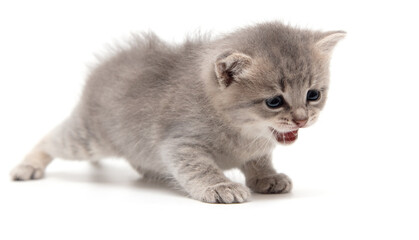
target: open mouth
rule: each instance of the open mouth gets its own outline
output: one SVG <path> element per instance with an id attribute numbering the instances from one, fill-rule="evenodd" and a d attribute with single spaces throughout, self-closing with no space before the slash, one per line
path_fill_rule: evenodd
<path id="1" fill-rule="evenodd" d="M 287 132 L 279 132 L 274 129 L 271 128 L 272 132 L 278 143 L 285 144 L 290 144 L 294 142 L 298 137 L 298 129 L 293 131 Z"/>

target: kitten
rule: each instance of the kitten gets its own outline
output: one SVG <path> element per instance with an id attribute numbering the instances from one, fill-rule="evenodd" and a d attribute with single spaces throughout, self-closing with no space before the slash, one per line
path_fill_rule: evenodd
<path id="1" fill-rule="evenodd" d="M 11 173 L 12 180 L 27 180 L 41 178 L 47 166 L 54 158 L 96 160 L 108 157 L 123 157 L 144 177 L 170 179 L 186 191 L 190 197 L 206 202 L 215 203 L 244 202 L 250 198 L 250 190 L 260 193 L 288 193 L 292 187 L 291 180 L 284 174 L 276 172 L 272 165 L 271 155 L 276 143 L 289 144 L 297 140 L 299 128 L 308 127 L 316 121 L 325 103 L 328 89 L 330 55 L 336 43 L 346 35 L 343 31 L 324 32 L 296 29 L 276 22 L 247 27 L 213 40 L 205 38 L 191 39 L 180 45 L 167 44 L 152 33 L 135 36 L 128 47 L 117 50 L 113 56 L 102 61 L 88 78 L 80 101 L 69 118 L 46 135 Z M 223 170 L 239 167 L 246 177 L 246 186 L 231 181 L 223 174 Z"/>

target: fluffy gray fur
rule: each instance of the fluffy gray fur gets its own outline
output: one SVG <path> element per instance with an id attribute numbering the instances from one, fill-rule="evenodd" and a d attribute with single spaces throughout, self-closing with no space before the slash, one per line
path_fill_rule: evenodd
<path id="1" fill-rule="evenodd" d="M 135 36 L 128 47 L 120 48 L 110 57 L 102 61 L 89 76 L 80 101 L 69 118 L 50 132 L 25 158 L 10 174 L 13 180 L 25 180 L 41 178 L 46 167 L 54 158 L 96 160 L 108 157 L 123 157 L 140 173 L 145 176 L 172 180 L 192 198 L 211 203 L 223 203 L 244 202 L 250 197 L 250 189 L 259 193 L 285 193 L 291 191 L 292 183 L 285 174 L 278 174 L 272 166 L 271 155 L 277 141 L 282 142 L 281 135 L 309 126 L 315 121 L 324 105 L 328 91 L 330 55 L 334 46 L 346 34 L 341 31 L 325 32 L 296 29 L 277 22 L 270 22 L 244 28 L 216 39 L 202 38 L 190 39 L 179 45 L 168 44 L 152 33 Z M 240 167 L 246 178 L 246 186 L 231 181 L 223 174 L 223 170 Z M 285 104 L 277 109 L 268 108 L 264 100 L 281 95 Z M 317 89 L 321 95 L 317 101 L 307 101 L 307 92 L 311 89 Z M 287 144 L 294 140 L 283 140 Z"/>

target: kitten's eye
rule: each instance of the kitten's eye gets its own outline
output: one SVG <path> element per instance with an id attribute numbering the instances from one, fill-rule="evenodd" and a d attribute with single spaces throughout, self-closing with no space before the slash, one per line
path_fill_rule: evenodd
<path id="1" fill-rule="evenodd" d="M 319 99 L 320 97 L 320 92 L 317 90 L 309 90 L 307 93 L 307 101 L 315 101 Z"/>
<path id="2" fill-rule="evenodd" d="M 275 96 L 277 97 L 270 98 L 265 100 L 266 105 L 270 108 L 275 109 L 281 107 L 284 103 L 284 101 L 282 97 L 280 96 Z"/>

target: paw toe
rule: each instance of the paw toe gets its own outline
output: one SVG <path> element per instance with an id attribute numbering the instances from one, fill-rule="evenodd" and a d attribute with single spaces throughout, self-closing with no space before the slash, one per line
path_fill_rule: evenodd
<path id="1" fill-rule="evenodd" d="M 282 174 L 275 174 L 275 175 L 252 179 L 248 181 L 248 185 L 254 192 L 261 193 L 287 193 L 291 191 L 292 187 L 292 183 L 290 179 L 287 175 L 280 173 Z"/>
<path id="2" fill-rule="evenodd" d="M 12 171 L 10 175 L 11 175 L 12 180 L 17 181 L 24 181 L 34 179 L 38 179 L 43 177 L 43 169 L 38 168 L 34 167 L 35 166 L 20 164 L 22 165 L 19 165 L 14 169 Z"/>
<path id="3" fill-rule="evenodd" d="M 240 184 L 236 183 L 221 183 L 210 187 L 206 189 L 201 199 L 202 201 L 210 203 L 241 203 L 247 201 L 250 196 L 250 192 L 248 188 Z"/>

